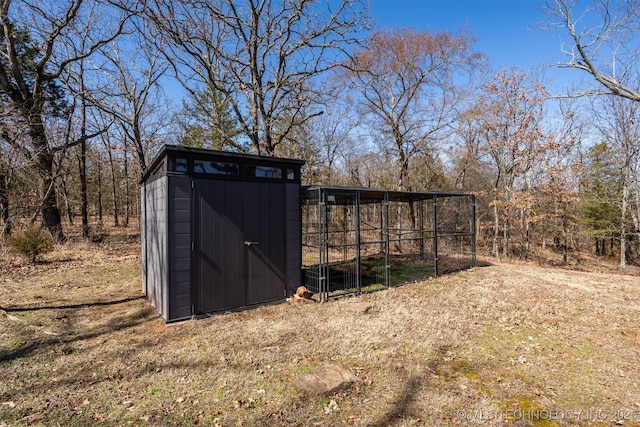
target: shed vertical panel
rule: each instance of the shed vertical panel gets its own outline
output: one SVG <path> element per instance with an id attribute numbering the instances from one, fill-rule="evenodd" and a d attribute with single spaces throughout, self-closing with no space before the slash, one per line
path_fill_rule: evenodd
<path id="1" fill-rule="evenodd" d="M 141 289 L 144 295 L 148 296 L 149 293 L 147 289 L 148 283 L 148 275 L 147 270 L 148 266 L 147 257 L 147 246 L 146 242 L 148 235 L 147 226 L 146 211 L 148 207 L 147 194 L 147 183 L 143 182 L 140 187 L 140 199 L 141 203 L 140 220 L 141 242 L 141 268 L 142 278 Z"/>
<path id="2" fill-rule="evenodd" d="M 298 286 L 301 284 L 302 249 L 301 230 L 301 212 L 300 189 L 300 184 L 285 184 L 285 204 L 286 262 L 286 287 L 289 294 L 293 294 Z"/>
<path id="3" fill-rule="evenodd" d="M 196 179 L 194 195 L 194 241 L 195 245 L 194 260 L 194 305 L 197 313 L 204 313 L 235 308 L 243 306 L 242 252 L 243 248 L 241 182 L 206 179 Z"/>
<path id="4" fill-rule="evenodd" d="M 167 177 L 162 177 L 146 184 L 144 239 L 145 260 L 146 266 L 143 273 L 145 274 L 144 280 L 148 299 L 166 321 L 168 317 L 168 292 L 167 239 Z"/>
<path id="5" fill-rule="evenodd" d="M 246 293 L 245 304 L 251 305 L 283 299 L 285 294 L 285 246 L 284 189 L 281 183 L 245 182 L 242 195 L 243 201 L 243 220 L 244 240 L 250 244 L 245 244 L 244 264 L 244 270 L 246 277 Z"/>
<path id="6" fill-rule="evenodd" d="M 169 255 L 169 281 L 171 285 L 169 295 L 169 320 L 176 320 L 191 317 L 191 311 L 191 178 L 184 176 L 174 176 L 169 178 L 168 185 L 169 221 L 168 227 Z"/>

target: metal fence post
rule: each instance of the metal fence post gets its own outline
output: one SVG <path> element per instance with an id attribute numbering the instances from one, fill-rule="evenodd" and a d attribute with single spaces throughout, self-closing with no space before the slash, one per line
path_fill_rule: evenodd
<path id="1" fill-rule="evenodd" d="M 432 197 L 433 201 L 433 242 L 434 272 L 434 276 L 438 276 L 439 271 L 438 270 L 438 234 L 437 211 L 437 195 L 434 193 Z"/>
<path id="2" fill-rule="evenodd" d="M 361 242 L 360 225 L 361 227 L 360 218 L 360 191 L 358 190 L 355 195 L 355 206 L 354 210 L 355 220 L 355 229 L 356 237 L 355 235 L 356 245 L 356 288 L 358 293 L 362 292 L 361 291 Z"/>
<path id="3" fill-rule="evenodd" d="M 419 226 L 420 230 L 419 237 L 420 258 L 424 260 L 425 254 L 425 246 L 424 241 L 425 237 L 424 228 L 424 199 L 421 199 L 419 203 Z"/>
<path id="4" fill-rule="evenodd" d="M 476 267 L 476 241 L 477 237 L 476 230 L 476 196 L 471 194 L 472 200 L 472 222 L 471 226 L 472 230 L 472 267 Z"/>
<path id="5" fill-rule="evenodd" d="M 318 224 L 319 234 L 319 288 L 321 301 L 328 301 L 328 251 L 327 218 L 327 214 L 326 191 L 323 189 L 318 189 L 319 226 Z"/>
<path id="6" fill-rule="evenodd" d="M 390 279 L 390 271 L 391 267 L 390 262 L 390 235 L 389 212 L 389 194 L 385 190 L 384 194 L 383 209 L 383 219 L 385 238 L 385 285 L 387 288 L 391 286 Z"/>

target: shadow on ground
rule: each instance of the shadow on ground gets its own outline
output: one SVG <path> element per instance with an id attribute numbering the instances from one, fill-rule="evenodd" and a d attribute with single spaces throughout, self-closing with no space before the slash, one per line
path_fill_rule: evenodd
<path id="1" fill-rule="evenodd" d="M 42 310 L 53 309 L 51 310 L 62 309 L 74 309 L 95 307 L 102 306 L 107 306 L 139 300 L 144 299 L 144 296 L 140 296 L 132 297 L 116 300 L 110 301 L 101 301 L 68 305 L 50 306 L 42 306 L 20 307 L 4 307 L 0 306 L 0 310 L 3 310 L 7 312 L 20 312 Z"/>

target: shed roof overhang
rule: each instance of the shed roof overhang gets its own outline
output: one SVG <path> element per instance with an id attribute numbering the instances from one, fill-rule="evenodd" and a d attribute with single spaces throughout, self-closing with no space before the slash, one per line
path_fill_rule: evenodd
<path id="1" fill-rule="evenodd" d="M 301 167 L 305 162 L 301 160 L 276 157 L 270 157 L 251 154 L 213 150 L 175 145 L 167 144 L 162 146 L 156 155 L 155 155 L 142 175 L 140 182 L 145 182 L 149 176 L 168 155 L 172 155 L 176 157 L 190 157 L 218 161 L 242 161 L 248 163 L 258 163 L 264 165 L 282 166 L 285 165 L 294 165 Z"/>

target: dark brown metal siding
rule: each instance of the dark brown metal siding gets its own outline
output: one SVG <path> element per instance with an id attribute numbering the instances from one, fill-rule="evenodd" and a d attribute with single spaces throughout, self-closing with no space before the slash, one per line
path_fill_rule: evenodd
<path id="1" fill-rule="evenodd" d="M 243 253 L 242 216 L 242 182 L 205 179 L 195 179 L 194 240 L 195 244 L 194 259 L 194 308 L 196 313 L 204 313 L 235 308 L 243 306 L 242 295 L 242 257 Z"/>
<path id="2" fill-rule="evenodd" d="M 300 184 L 285 184 L 285 198 L 286 260 L 286 287 L 289 294 L 293 294 L 297 288 L 301 283 L 302 248 L 301 235 L 301 217 Z"/>
<path id="3" fill-rule="evenodd" d="M 285 253 L 284 185 L 280 183 L 244 182 L 242 195 L 243 201 L 243 226 L 245 246 L 244 255 L 245 287 L 246 293 L 245 304 L 251 305 L 283 299 L 285 295 Z"/>
<path id="4" fill-rule="evenodd" d="M 191 317 L 191 179 L 185 176 L 181 177 L 173 176 L 168 179 L 168 199 L 169 209 L 168 236 L 169 248 L 168 252 L 169 274 L 169 281 L 171 285 L 169 291 L 169 307 L 168 320 L 176 320 Z"/>
<path id="5" fill-rule="evenodd" d="M 286 268 L 285 194 L 283 182 L 245 182 L 230 180 L 196 179 L 194 189 L 195 204 L 194 221 L 194 300 L 196 313 L 204 313 L 231 309 L 283 299 L 285 295 L 287 273 Z"/>
<path id="6" fill-rule="evenodd" d="M 143 248 L 143 282 L 147 298 L 156 309 L 164 320 L 169 320 L 168 288 L 167 243 L 167 177 L 162 177 L 143 185 L 142 190 L 144 217 L 142 232 Z"/>

